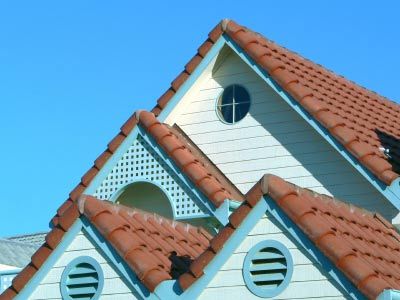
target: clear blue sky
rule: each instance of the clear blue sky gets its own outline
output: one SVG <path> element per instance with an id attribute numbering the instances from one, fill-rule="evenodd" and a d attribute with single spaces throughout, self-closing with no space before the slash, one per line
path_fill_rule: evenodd
<path id="1" fill-rule="evenodd" d="M 311 59 L 393 100 L 400 100 L 400 57 L 400 25 L 398 1 L 276 1 L 229 1 L 158 1 L 12 1 L 0 2 L 0 163 L 1 167 L 0 180 L 0 237 L 47 230 L 49 220 L 83 175 L 131 113 L 139 108 L 150 109 L 202 43 L 211 29 L 223 18 L 230 18 Z"/>

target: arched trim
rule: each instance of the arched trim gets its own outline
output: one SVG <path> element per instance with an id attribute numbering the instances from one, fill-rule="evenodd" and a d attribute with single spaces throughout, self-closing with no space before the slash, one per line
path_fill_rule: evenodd
<path id="1" fill-rule="evenodd" d="M 173 218 L 176 219 L 176 212 L 174 204 L 170 195 L 168 191 L 161 185 L 155 182 L 145 178 L 136 178 L 136 179 L 129 182 L 120 187 L 117 191 L 113 193 L 109 200 L 113 202 L 116 202 L 119 197 L 131 186 L 134 184 L 145 183 L 151 184 L 158 188 L 165 195 L 169 202 L 173 214 Z"/>

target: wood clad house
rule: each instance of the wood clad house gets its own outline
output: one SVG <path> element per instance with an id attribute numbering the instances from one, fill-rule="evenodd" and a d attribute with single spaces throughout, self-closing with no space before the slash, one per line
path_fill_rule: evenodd
<path id="1" fill-rule="evenodd" d="M 131 116 L 55 214 L 44 243 L 33 255 L 30 262 L 13 280 L 0 299 L 299 299 L 400 299 L 400 122 L 400 106 L 276 44 L 257 33 L 230 20 L 223 20 L 209 33 L 208 37 L 151 111 L 137 111 Z"/>

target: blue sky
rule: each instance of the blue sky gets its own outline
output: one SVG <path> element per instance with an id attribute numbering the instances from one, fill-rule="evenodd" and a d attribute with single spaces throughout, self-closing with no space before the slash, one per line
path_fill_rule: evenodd
<path id="1" fill-rule="evenodd" d="M 47 230 L 49 220 L 83 175 L 131 113 L 139 108 L 150 109 L 206 38 L 209 31 L 223 18 L 230 18 L 362 85 L 396 101 L 400 100 L 399 84 L 400 52 L 398 1 L 243 1 L 179 1 L 13 1 L 0 1 L 0 162 L 2 170 L 0 174 L 0 237 Z"/>

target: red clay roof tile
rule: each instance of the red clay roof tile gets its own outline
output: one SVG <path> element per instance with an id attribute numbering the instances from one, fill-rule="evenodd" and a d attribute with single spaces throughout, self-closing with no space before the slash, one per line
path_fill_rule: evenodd
<path id="1" fill-rule="evenodd" d="M 189 262 L 200 255 L 208 247 L 211 236 L 204 229 L 166 219 L 158 215 L 137 210 L 103 201 L 90 196 L 82 196 L 78 203 L 68 199 L 59 211 L 59 222 L 48 234 L 45 239 L 46 241 L 32 257 L 31 263 L 20 272 L 14 279 L 11 286 L 1 295 L 0 299 L 12 299 L 27 283 L 41 266 L 59 243 L 67 230 L 81 214 L 85 215 L 88 219 L 111 244 L 138 276 L 145 286 L 151 291 L 161 282 L 178 276 L 189 268 Z"/>
<path id="2" fill-rule="evenodd" d="M 362 152 L 368 151 L 373 153 L 368 161 L 359 161 L 381 180 L 388 185 L 395 179 L 399 177 L 400 165 L 400 150 L 398 146 L 400 135 L 400 128 L 396 122 L 400 117 L 400 106 L 329 71 L 322 67 L 295 54 L 252 31 L 231 21 L 225 21 L 225 32 L 241 47 L 263 68 L 290 94 L 327 129 L 337 126 L 342 126 L 353 131 L 352 138 L 353 146 L 350 151 L 357 157 L 361 156 L 358 150 Z M 390 160 L 379 150 L 379 147 L 388 148 L 393 155 Z M 343 143 L 342 137 L 336 135 L 336 131 L 331 131 L 332 135 L 340 141 L 347 148 L 349 141 Z M 355 147 L 353 143 L 360 143 L 359 147 Z M 384 137 L 389 136 L 389 141 Z M 324 114 L 318 113 L 323 110 Z"/>
<path id="3" fill-rule="evenodd" d="M 108 150 L 112 153 L 114 153 L 119 146 L 121 145 L 125 138 L 125 135 L 121 132 L 120 132 L 112 139 L 108 145 Z"/>
<path id="4" fill-rule="evenodd" d="M 246 201 L 242 203 L 240 207 L 231 214 L 229 223 L 210 241 L 210 245 L 204 253 L 194 260 L 188 272 L 180 276 L 178 281 L 182 289 L 186 290 L 203 274 L 203 270 L 219 251 L 256 204 L 261 200 L 263 195 L 269 195 L 289 217 L 310 239 L 345 275 L 367 298 L 374 299 L 386 288 L 400 289 L 400 236 L 389 222 L 378 215 L 345 203 L 331 197 L 300 188 L 274 175 L 265 175 L 246 195 Z"/>
<path id="5" fill-rule="evenodd" d="M 107 150 L 106 150 L 95 160 L 94 165 L 99 171 L 105 164 L 112 155 L 112 153 Z"/>
<path id="6" fill-rule="evenodd" d="M 9 289 L 12 289 L 16 291 L 16 292 L 20 292 L 28 281 L 32 278 L 32 276 L 36 273 L 37 269 L 30 263 L 25 268 L 21 270 L 19 274 L 13 279 L 12 284 Z"/>
<path id="7" fill-rule="evenodd" d="M 14 297 L 18 294 L 17 291 L 16 292 L 13 288 L 9 288 L 7 289 L 1 294 L 0 295 L 0 300 L 5 300 L 14 299 Z"/>
<path id="8" fill-rule="evenodd" d="M 320 195 L 307 190 L 296 187 L 273 175 L 269 175 L 263 178 L 264 190 L 281 208 L 332 261 L 359 289 L 367 298 L 375 298 L 386 288 L 400 289 L 400 275 L 398 271 L 400 267 L 400 239 L 398 234 L 389 222 L 382 222 L 381 217 L 364 210 L 324 195 Z M 295 194 L 286 195 L 281 193 L 281 189 L 295 190 Z M 371 258 L 380 259 L 380 264 L 373 264 Z"/>
<path id="9" fill-rule="evenodd" d="M 36 272 L 38 268 L 34 266 L 34 262 L 31 262 L 23 269 L 20 272 L 13 280 L 11 286 L 6 289 L 0 296 L 0 299 L 8 300 L 9 299 L 13 299 L 23 288 L 26 285 Z M 43 256 L 48 254 L 43 252 L 48 250 L 42 250 L 44 247 L 47 248 L 45 243 L 44 245 L 40 247 L 36 253 L 38 253 L 33 259 L 40 267 L 44 260 Z"/>
<path id="10" fill-rule="evenodd" d="M 137 124 L 138 122 L 135 115 L 133 114 L 121 127 L 120 129 L 122 133 L 126 136 L 130 135 L 129 134 Z"/>
<path id="11" fill-rule="evenodd" d="M 55 249 L 61 240 L 65 232 L 60 228 L 58 227 L 53 227 L 51 231 L 46 235 L 45 240 L 46 244 L 52 249 Z"/>
<path id="12" fill-rule="evenodd" d="M 78 207 L 77 209 L 76 203 L 73 203 L 59 218 L 59 223 L 58 225 L 65 231 L 66 231 L 70 228 L 77 218 L 78 218 L 79 214 Z"/>
<path id="13" fill-rule="evenodd" d="M 323 111 L 332 112 L 331 117 L 336 116 L 343 118 L 339 123 L 344 125 L 335 126 L 329 130 L 352 154 L 359 158 L 364 157 L 368 154 L 379 158 L 369 158 L 365 160 L 366 167 L 385 183 L 389 185 L 392 181 L 399 177 L 400 162 L 400 148 L 398 144 L 400 133 L 400 128 L 397 124 L 400 114 L 400 106 L 339 76 L 308 60 L 279 46 L 259 35 L 229 20 L 223 20 L 210 32 L 209 37 L 199 48 L 198 52 L 185 67 L 186 74 L 191 74 L 223 32 L 230 36 L 263 68 L 276 80 L 282 84 L 288 93 L 294 97 L 298 102 L 318 120 L 317 113 Z M 110 142 L 106 151 L 101 154 L 95 162 L 95 169 L 100 170 L 137 123 L 136 118 L 133 114 L 121 128 L 121 132 Z M 84 183 L 79 183 L 75 189 L 70 193 L 70 197 L 52 220 L 53 225 L 63 232 L 58 226 L 62 216 L 72 202 L 76 201 L 96 174 L 92 169 L 92 178 L 87 177 Z M 157 116 L 175 94 L 172 86 L 157 101 L 157 105 L 151 111 Z M 260 188 L 255 186 L 248 195 L 248 203 L 250 207 L 255 206 Z M 180 277 L 181 286 L 189 286 L 194 280 L 188 272 Z M 198 163 L 193 163 L 186 166 L 188 172 L 193 175 L 200 175 Z M 381 162 L 387 159 L 378 148 L 382 146 L 390 150 L 391 158 L 388 165 Z M 0 297 L 6 299 L 15 294 L 15 289 L 12 285 Z M 26 276 L 26 271 L 21 276 L 17 276 L 15 282 L 27 281 L 31 278 Z M 173 81 L 176 89 L 183 84 L 182 76 Z M 59 234 L 55 240 L 49 239 L 49 246 L 53 248 L 60 236 Z M 276 69 L 280 69 L 290 72 L 290 76 L 285 72 Z M 272 75 L 275 70 L 278 75 Z M 328 234 L 323 240 L 328 240 Z M 380 278 L 370 280 L 375 282 Z M 200 179 L 193 177 L 196 182 Z"/>
<path id="14" fill-rule="evenodd" d="M 39 269 L 51 253 L 53 249 L 52 249 L 45 244 L 44 244 L 32 255 L 31 260 L 31 264 L 37 269 Z"/>
<path id="15" fill-rule="evenodd" d="M 169 220 L 157 215 L 126 207 L 121 205 L 113 204 L 107 201 L 102 201 L 90 196 L 82 196 L 79 202 L 80 212 L 87 217 L 90 221 L 109 242 L 133 270 L 146 287 L 151 291 L 161 282 L 165 280 L 172 279 L 171 268 L 175 267 L 171 261 L 171 255 L 177 255 L 181 257 L 186 257 L 192 260 L 205 250 L 204 239 L 209 240 L 209 234 L 205 235 L 203 231 L 190 225 Z"/>
<path id="16" fill-rule="evenodd" d="M 243 197 L 232 184 L 215 166 L 210 164 L 199 151 L 196 153 L 193 145 L 189 145 L 188 141 L 174 129 L 166 124 L 163 124 L 158 121 L 154 114 L 146 111 L 138 111 L 136 117 L 140 124 L 157 142 L 160 146 L 175 163 L 191 180 L 217 208 L 219 207 L 225 199 L 234 199 L 239 201 L 243 200 Z"/>
<path id="17" fill-rule="evenodd" d="M 400 147 L 398 146 L 400 137 L 400 126 L 397 125 L 397 121 L 400 117 L 400 106 L 326 69 L 319 65 L 305 59 L 299 55 L 280 46 L 260 35 L 230 20 L 223 20 L 210 32 L 209 37 L 199 48 L 197 53 L 192 59 L 196 67 L 200 62 L 200 57 L 204 57 L 222 34 L 227 34 L 268 73 L 277 82 L 319 122 L 330 131 L 333 136 L 358 159 L 364 152 L 370 152 L 374 159 L 359 162 L 383 182 L 388 185 L 399 177 L 400 167 Z M 182 75 L 179 75 L 171 88 L 160 99 L 162 109 L 174 95 L 177 89 L 176 80 L 182 85 Z M 389 149 L 391 158 L 386 157 L 379 148 Z M 195 67 L 185 67 L 188 76 L 194 71 Z M 386 160 L 390 164 L 384 164 Z"/>

